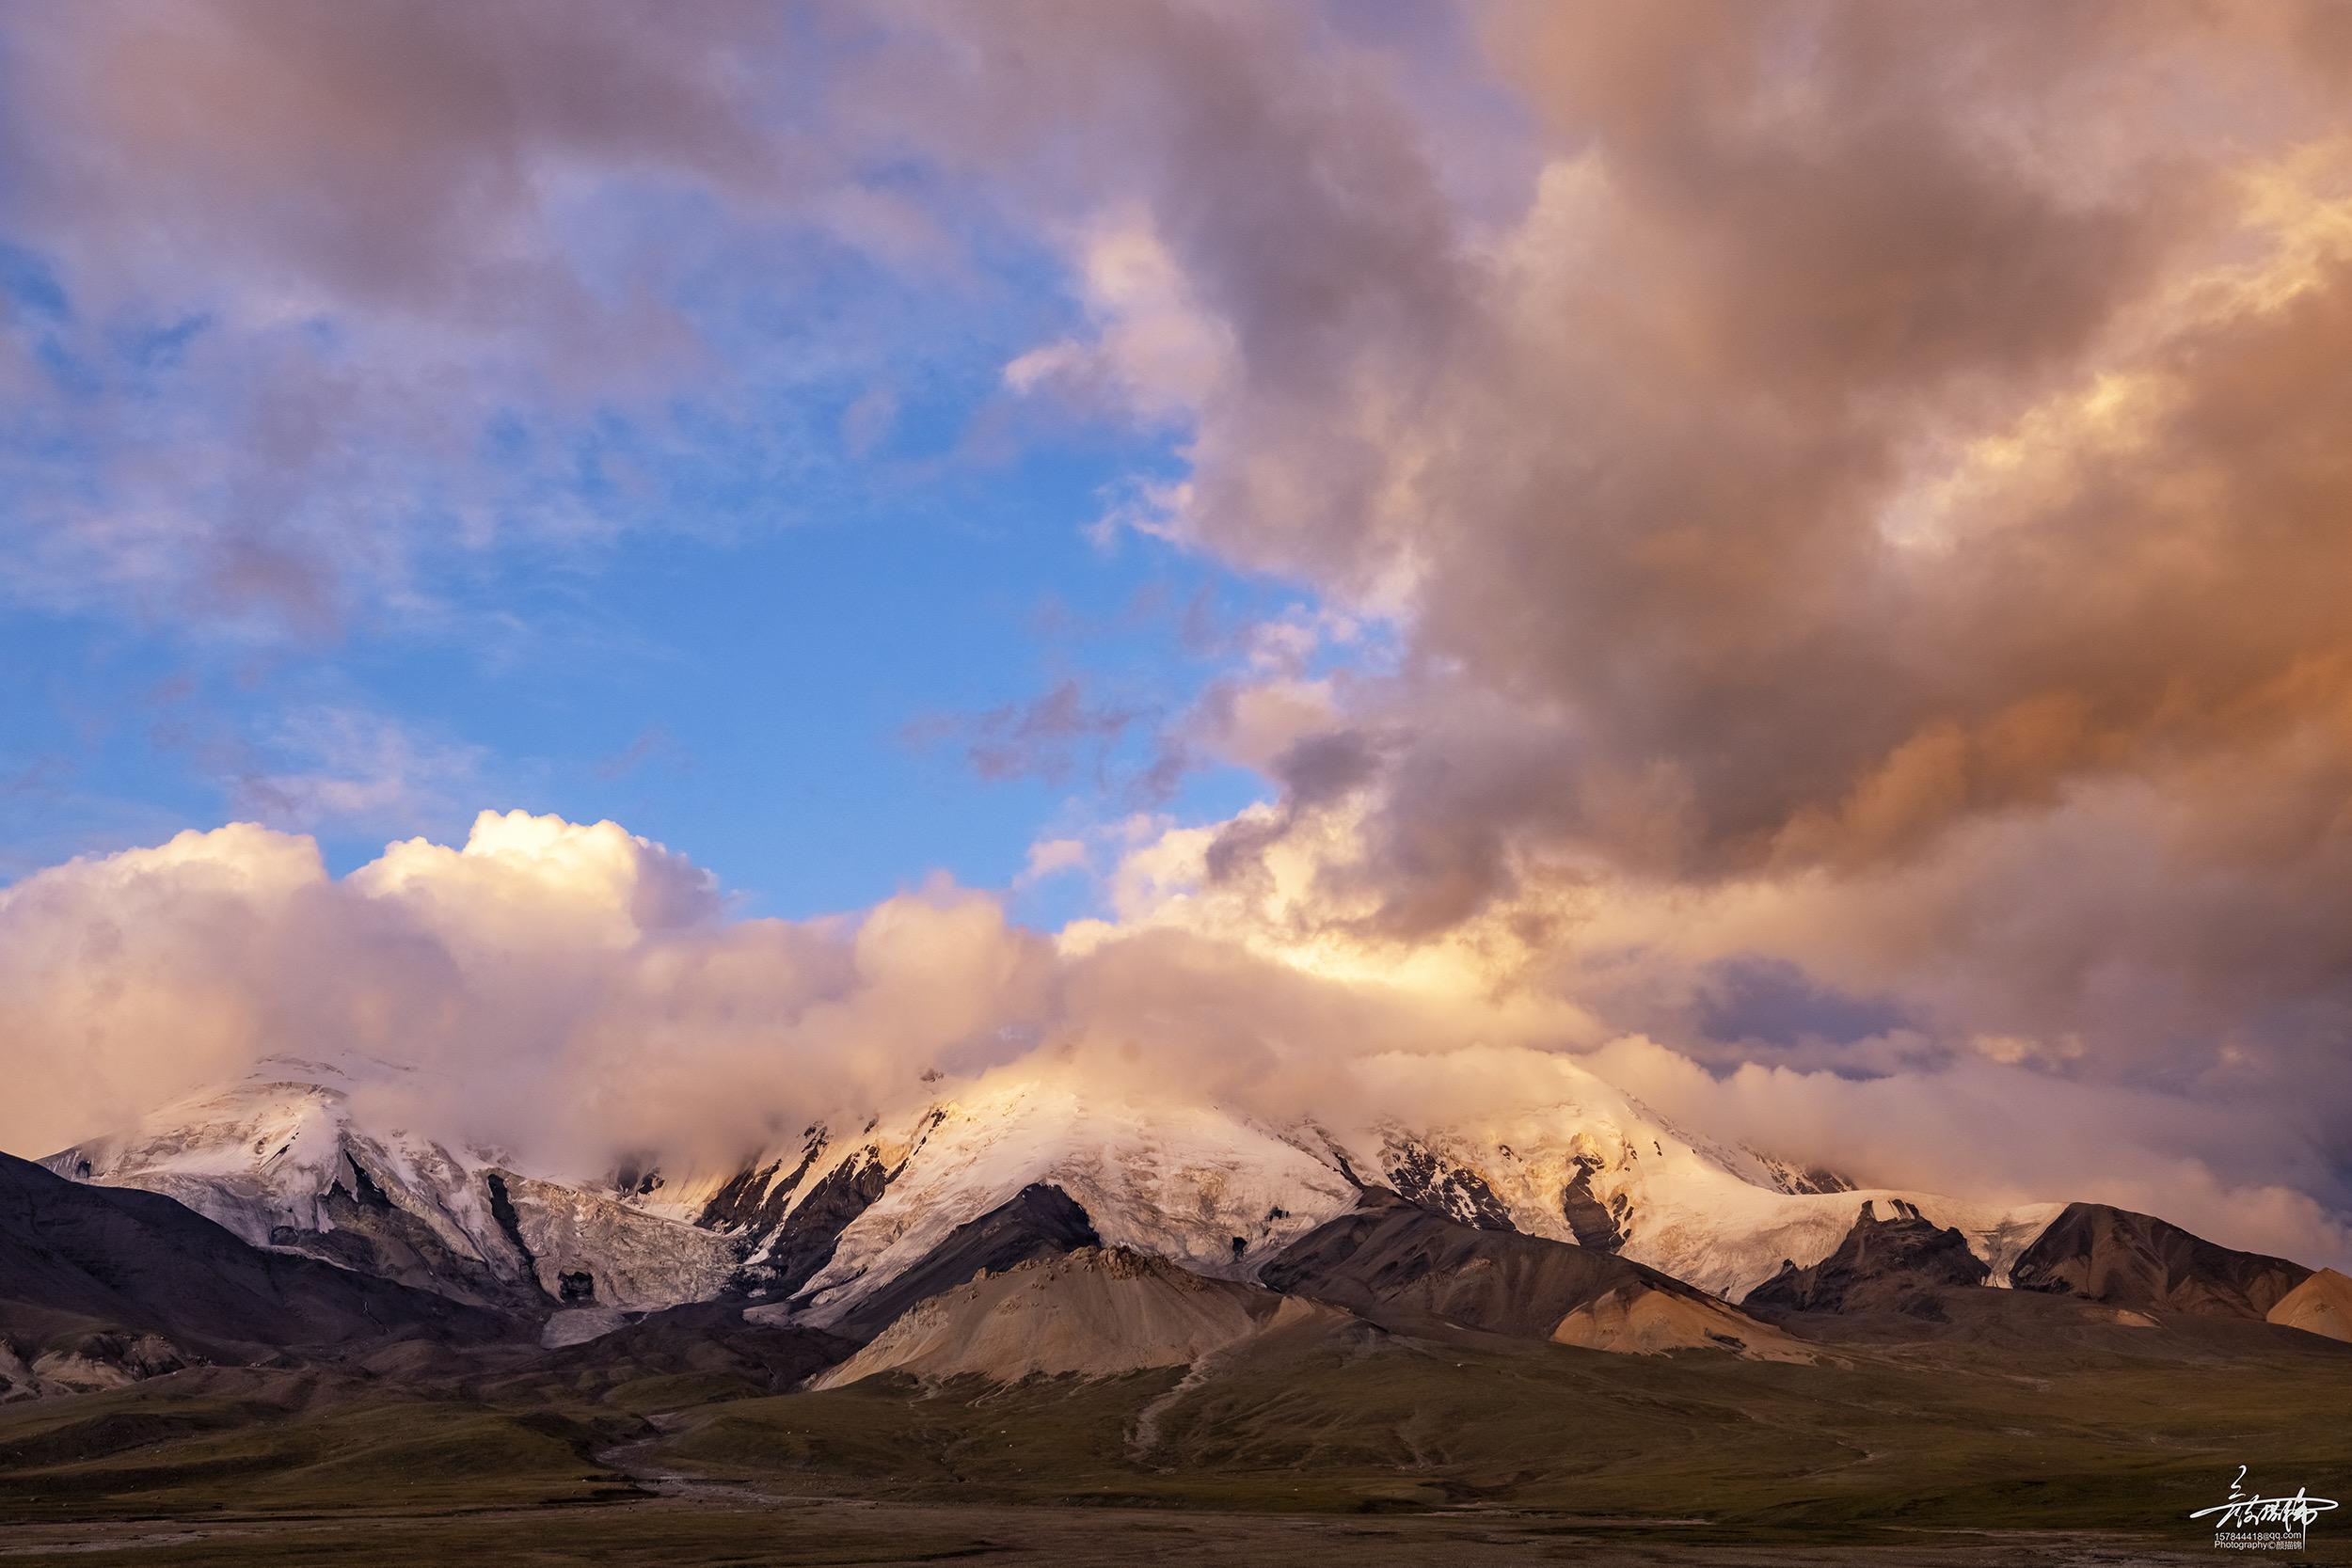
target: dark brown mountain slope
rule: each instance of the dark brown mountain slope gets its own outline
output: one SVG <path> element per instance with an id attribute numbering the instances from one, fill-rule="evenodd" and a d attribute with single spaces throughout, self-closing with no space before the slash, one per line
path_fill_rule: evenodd
<path id="1" fill-rule="evenodd" d="M 130 1377 L 166 1370 L 186 1359 L 255 1361 L 278 1354 L 400 1337 L 425 1336 L 446 1340 L 485 1340 L 508 1335 L 513 1320 L 412 1288 L 352 1273 L 318 1260 L 256 1248 L 171 1199 L 149 1192 L 77 1184 L 12 1156 L 0 1155 L 0 1339 L 21 1370 L 13 1382 L 103 1380 L 103 1367 Z"/>
<path id="2" fill-rule="evenodd" d="M 1376 1188 L 1366 1188 L 1361 1207 L 1311 1232 L 1262 1268 L 1259 1278 L 1272 1289 L 1345 1307 L 1376 1319 L 1422 1316 L 1497 1334 L 1639 1354 L 1682 1349 L 1714 1349 L 1775 1359 L 1809 1359 L 1809 1353 L 1788 1336 L 1668 1275 L 1610 1254 L 1517 1232 L 1476 1228 L 1443 1217 Z"/>
<path id="3" fill-rule="evenodd" d="M 922 1259 L 828 1325 L 835 1332 L 862 1339 L 872 1338 L 914 1305 L 967 1282 L 981 1269 L 999 1274 L 1028 1260 L 1102 1245 L 1087 1212 L 1057 1186 L 1032 1184 L 994 1210 L 958 1227 Z"/>
<path id="4" fill-rule="evenodd" d="M 2258 1321 L 2313 1272 L 2292 1260 L 2224 1248 L 2154 1217 L 2099 1204 L 2071 1203 L 2013 1266 L 2010 1282 L 2019 1290 L 2068 1293 L 2123 1308 L 2166 1310 Z"/>

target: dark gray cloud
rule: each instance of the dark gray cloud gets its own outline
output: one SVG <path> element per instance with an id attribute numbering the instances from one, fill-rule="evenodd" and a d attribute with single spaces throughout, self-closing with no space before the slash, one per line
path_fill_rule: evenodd
<path id="1" fill-rule="evenodd" d="M 119 246 L 114 268 L 234 269 L 239 286 L 325 298 L 359 297 L 502 327 L 518 311 L 591 308 L 576 268 L 557 260 L 544 225 L 568 174 L 592 170 L 673 171 L 740 187 L 779 187 L 788 172 L 785 154 L 755 119 L 756 64 L 779 52 L 781 20 L 768 8 L 720 1 L 685 14 L 621 0 L 592 0 L 556 9 L 502 0 L 453 8 L 364 0 L 325 8 L 294 0 L 198 0 L 190 5 L 102 0 L 85 7 L 10 7 L 8 137 L 20 150 L 19 218 L 80 257 L 84 276 L 104 276 L 94 252 Z"/>
<path id="2" fill-rule="evenodd" d="M 1704 969 L 1698 984 L 1697 1029 L 1709 1040 L 1735 1045 L 1749 1042 L 1786 1048 L 1812 1040 L 1844 1045 L 1886 1034 L 1908 1023 L 1907 1012 L 1889 998 L 1851 995 L 1823 985 L 1783 958 L 1736 957 L 1714 961 Z"/>

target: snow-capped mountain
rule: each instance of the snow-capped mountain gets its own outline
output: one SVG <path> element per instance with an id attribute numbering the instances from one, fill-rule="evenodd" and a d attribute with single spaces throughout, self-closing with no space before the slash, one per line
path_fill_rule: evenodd
<path id="1" fill-rule="evenodd" d="M 945 1095 L 925 1085 L 894 1110 L 855 1118 L 846 1137 L 824 1123 L 731 1169 L 666 1175 L 659 1162 L 636 1161 L 592 1183 L 518 1168 L 496 1150 L 457 1148 L 406 1126 L 383 1125 L 351 1069 L 279 1058 L 244 1083 L 183 1098 L 120 1134 L 82 1143 L 44 1162 L 62 1176 L 165 1192 L 256 1243 L 294 1250 L 478 1300 L 529 1298 L 628 1309 L 739 1293 L 819 1324 L 835 1322 L 1031 1187 L 1056 1188 L 1080 1208 L 1103 1244 L 1163 1258 L 1202 1275 L 1251 1280 L 1264 1262 L 1379 1186 L 1462 1223 L 1611 1251 L 1734 1302 L 1789 1263 L 1806 1267 L 1831 1255 L 1863 1212 L 1914 1212 L 1961 1233 L 1998 1284 L 2061 1206 L 2000 1207 L 1925 1193 L 1840 1189 L 1841 1179 L 1685 1132 L 1593 1075 L 1565 1062 L 1540 1101 L 1429 1125 L 1271 1123 L 1232 1105 L 1146 1097 L 1065 1065 L 993 1073 Z"/>
<path id="2" fill-rule="evenodd" d="M 1059 1187 L 1087 1212 L 1104 1243 L 1163 1258 L 1212 1277 L 1248 1278 L 1264 1259 L 1356 1202 L 1357 1188 L 1336 1163 L 1235 1112 L 1213 1106 L 1150 1104 L 1090 1088 L 1073 1075 L 1050 1074 L 1016 1080 L 925 1110 L 898 1144 L 871 1144 L 847 1158 L 889 1174 L 879 1195 L 842 1227 L 829 1256 L 800 1289 L 819 1321 L 843 1310 L 924 1258 L 959 1226 L 977 1220 L 1033 1183 Z"/>
<path id="3" fill-rule="evenodd" d="M 1997 1205 L 1908 1190 L 1852 1188 L 1838 1178 L 1691 1134 L 1587 1071 L 1563 1064 L 1569 1094 L 1480 1119 L 1420 1130 L 1388 1127 L 1372 1148 L 1350 1154 L 1402 1195 L 1461 1219 L 1612 1251 L 1734 1301 L 1788 1261 L 1814 1263 L 1835 1249 L 1866 1206 L 1908 1203 L 1936 1224 L 1960 1229 L 1997 1283 L 2006 1283 L 2008 1268 L 2060 1211 L 2061 1204 Z"/>
<path id="4" fill-rule="evenodd" d="M 754 1169 L 760 1219 L 752 1274 L 779 1262 L 771 1288 L 799 1296 L 819 1318 L 841 1311 L 917 1261 L 957 1227 L 975 1221 L 1031 1184 L 1058 1185 L 1084 1208 L 1106 1243 L 1166 1257 L 1203 1274 L 1246 1279 L 1290 1243 L 1356 1204 L 1362 1184 L 1378 1184 L 1463 1223 L 1610 1250 L 1735 1301 L 1788 1261 L 1809 1265 L 1834 1251 L 1866 1205 L 1910 1204 L 1930 1220 L 1961 1229 L 1997 1282 L 2062 1206 L 2007 1207 L 1903 1190 L 1820 1191 L 1837 1179 L 1687 1134 L 1588 1072 L 1567 1069 L 1572 1095 L 1466 1122 L 1411 1128 L 1394 1120 L 1346 1132 L 1313 1121 L 1273 1127 L 1232 1107 L 1141 1102 L 1063 1071 L 1021 1075 L 915 1111 L 836 1149 L 818 1132 L 790 1159 L 778 1152 Z"/>
<path id="5" fill-rule="evenodd" d="M 407 1125 L 364 1117 L 354 1092 L 405 1070 L 373 1062 L 346 1066 L 282 1057 L 266 1060 L 245 1081 L 198 1092 L 153 1111 L 124 1132 L 78 1144 L 40 1162 L 59 1176 L 163 1193 L 254 1244 L 300 1252 L 471 1301 L 501 1303 L 541 1297 L 639 1309 L 704 1298 L 717 1292 L 738 1267 L 738 1247 L 727 1239 L 566 1184 L 514 1171 L 491 1150 L 456 1148 Z"/>

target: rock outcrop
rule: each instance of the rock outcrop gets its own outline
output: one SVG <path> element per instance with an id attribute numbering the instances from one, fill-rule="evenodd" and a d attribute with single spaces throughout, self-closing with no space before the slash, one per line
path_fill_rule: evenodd
<path id="1" fill-rule="evenodd" d="M 1938 1227 L 1903 1200 L 1862 1203 L 1856 1221 L 1837 1249 L 1827 1258 L 1806 1268 L 1787 1261 L 1779 1273 L 1748 1293 L 1741 1304 L 1747 1307 L 1802 1311 L 1857 1312 L 1892 1309 L 1930 1317 L 1940 1315 L 1937 1294 L 1946 1289 L 1982 1286 L 1991 1272 L 1957 1228 Z"/>

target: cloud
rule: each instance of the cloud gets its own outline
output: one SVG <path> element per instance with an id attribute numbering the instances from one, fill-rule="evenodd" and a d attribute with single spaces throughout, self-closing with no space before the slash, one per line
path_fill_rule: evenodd
<path id="1" fill-rule="evenodd" d="M 405 848 L 337 883 L 257 832 L 27 878 L 0 916 L 39 934 L 10 970 L 17 1040 L 132 1040 L 183 989 L 196 1060 L 243 1036 L 359 1035 L 453 1056 L 495 1038 L 578 1076 L 599 1130 L 863 1093 L 907 1065 L 1070 1048 L 1280 1096 L 1335 1039 L 1415 1049 L 1621 1047 L 1652 1092 L 1894 1175 L 1962 1171 L 1971 1139 L 2025 1175 L 2315 1237 L 2349 1199 L 2352 641 L 2339 600 L 2352 567 L 2352 55 L 2341 7 L 2105 4 L 1926 14 L 1827 0 L 1477 8 L 1468 46 L 1436 51 L 1413 79 L 1343 11 L 1173 0 L 1116 6 L 883 7 L 778 39 L 770 10 L 698 9 L 690 27 L 633 8 L 477 8 L 399 27 L 363 8 L 345 32 L 272 7 L 78 8 L 12 43 L 9 138 L 47 178 L 10 208 L 60 271 L 11 285 L 0 375 L 64 388 L 29 423 L 39 451 L 111 453 L 101 498 L 15 470 L 21 592 L 324 637 L 359 603 L 432 604 L 437 546 L 598 535 L 631 493 L 628 453 L 599 454 L 595 508 L 532 483 L 574 456 L 556 418 L 482 448 L 507 399 L 671 388 L 711 349 L 662 290 L 674 246 L 787 209 L 906 263 L 977 207 L 1067 262 L 1071 310 L 988 356 L 992 396 L 1046 396 L 1175 438 L 1179 457 L 1108 487 L 1103 527 L 1304 586 L 1334 621 L 1378 628 L 1383 657 L 1331 670 L 1316 635 L 1267 633 L 1175 722 L 1168 748 L 1261 769 L 1275 797 L 1223 822 L 1168 826 L 1106 871 L 1114 918 L 1037 938 L 977 895 L 938 888 L 835 927 L 728 922 L 704 900 L 615 894 L 628 835 L 540 851 Z M 929 727 L 988 775 L 1098 773 L 1146 714 L 1070 679 L 1036 701 Z M 109 300 L 186 268 L 127 371 L 84 385 Z M 483 955 L 544 895 L 550 910 L 535 1002 L 502 990 Z M 826 416 L 826 445 L 886 443 L 893 420 L 863 373 Z M 644 1060 L 673 1060 L 709 1102 L 628 1101 Z M 838 92 L 761 95 L 781 59 L 838 67 Z M 264 956 L 333 936 L 335 961 L 253 971 L 228 935 Z M 368 770 L 282 767 L 320 804 Z M 349 974 L 349 995 L 271 983 Z M 876 148 L 903 182 L 854 177 Z M 771 1094 L 781 1058 L 818 1075 Z"/>
<path id="2" fill-rule="evenodd" d="M 1528 829 L 1694 875 L 1899 855 L 1960 816 L 2044 801 L 2070 778 L 2128 766 L 2159 746 L 2229 744 L 2259 719 L 2260 692 L 2308 660 L 2341 658 L 2341 627 L 2287 578 L 2332 569 L 2334 542 L 2296 523 L 2328 515 L 2262 488 L 2337 494 L 2329 459 L 2283 431 L 2328 424 L 2331 384 L 2301 379 L 2285 343 L 2329 335 L 2336 271 L 2281 235 L 2264 157 L 2220 166 L 2130 103 L 2095 171 L 2031 160 L 1992 122 L 2012 115 L 2063 149 L 2119 72 L 2195 41 L 2140 45 L 2137 24 L 2083 25 L 2026 71 L 2026 40 L 1986 19 L 1890 71 L 1892 41 L 1862 8 L 1763 8 L 1726 29 L 1714 9 L 1645 8 L 1642 22 L 1554 11 L 1512 51 L 1562 144 L 1516 225 L 1487 236 L 1458 224 L 1390 279 L 1410 328 L 1352 333 L 1341 366 L 1251 357 L 1245 379 L 1201 418 L 1189 489 L 1194 535 L 1240 560 L 1298 571 L 1343 594 L 1405 578 L 1417 651 L 1442 688 L 1484 687 L 1565 736 L 1581 755 L 1566 772 L 1497 761 L 1524 784 Z M 2255 40 L 2239 44 L 2249 76 L 2275 86 L 2273 158 L 2334 121 L 2318 86 Z M 1953 477 L 1967 467 L 1969 529 L 1922 550 L 1888 539 L 1887 519 Z M 1398 788 L 1399 813 L 1445 816 L 1454 802 Z M 1631 804 L 1661 830 L 1624 841 L 1611 816 Z M 1232 241 L 1187 261 L 1208 270 L 1232 265 Z M 2197 407 L 2208 396 L 2237 404 L 2223 429 Z"/>
<path id="3" fill-rule="evenodd" d="M 691 772 L 694 767 L 693 756 L 666 726 L 659 723 L 646 726 L 626 746 L 596 760 L 592 770 L 601 779 L 626 779 L 648 768 L 656 765 L 672 773 Z"/>
<path id="4" fill-rule="evenodd" d="M 1003 780 L 1034 775 L 1058 784 L 1082 765 L 1101 778 L 1113 748 L 1150 713 L 1143 707 L 1090 701 L 1083 682 L 1069 676 L 1028 702 L 1004 705 L 972 715 L 934 715 L 915 720 L 903 728 L 904 736 L 916 746 L 950 742 L 960 745 L 968 765 L 983 780 Z"/>
<path id="5" fill-rule="evenodd" d="M 1091 869 L 1091 852 L 1086 841 L 1071 838 L 1039 840 L 1031 845 L 1025 865 L 1014 880 L 1015 888 L 1026 888 L 1052 878 Z"/>
<path id="6" fill-rule="evenodd" d="M 2338 1257 L 2352 1242 L 2343 1215 L 2312 1197 L 2309 1188 L 2326 1180 L 2303 1153 L 2249 1164 L 2248 1152 L 2278 1133 L 2267 1108 L 2256 1100 L 2204 1099 L 2068 1082 L 2020 1066 L 1966 1058 L 1926 1071 L 1862 1077 L 1749 1064 L 1720 1077 L 1648 1038 L 1622 1037 L 1586 1059 L 1588 1067 L 1669 1116 L 1766 1148 L 1838 1148 L 1843 1170 L 1859 1180 L 1976 1193 L 1994 1200 L 2025 1201 L 2058 1193 L 2161 1215 L 2194 1231 L 2291 1256 Z"/>
<path id="7" fill-rule="evenodd" d="M 941 885 L 905 895 L 845 922 L 732 921 L 710 876 L 613 824 L 484 812 L 458 847 L 409 839 L 341 879 L 327 876 L 312 840 L 246 824 L 179 835 L 165 846 L 54 866 L 0 892 L 0 1025 L 12 1088 L 0 1119 L 0 1145 L 34 1152 L 108 1127 L 270 1054 L 374 1058 L 416 1070 L 414 1093 L 429 1126 L 588 1170 L 624 1147 L 669 1147 L 726 1158 L 781 1134 L 790 1118 L 893 1092 L 935 1060 L 979 1041 L 1035 990 L 1044 944 L 1008 927 L 993 901 Z"/>
<path id="8" fill-rule="evenodd" d="M 556 15 L 517 0 L 423 9 L 388 0 L 313 9 L 275 0 L 98 1 L 72 8 L 13 7 L 0 20 L 0 151 L 19 173 L 0 195 L 9 246 L 0 278 L 0 379 L 26 394 L 24 415 L 0 433 L 0 510 L 9 517 L 0 595 L 214 644 L 327 646 L 356 631 L 446 632 L 520 563 L 572 565 L 632 530 L 727 537 L 787 510 L 774 495 L 870 456 L 896 417 L 870 383 L 879 358 L 906 377 L 958 351 L 997 363 L 1003 346 L 937 330 L 946 300 L 970 288 L 952 198 L 918 200 L 904 158 L 877 134 L 852 138 L 831 112 L 833 87 L 882 26 L 882 17 L 715 0 L 681 13 L 628 0 L 587 0 Z M 719 455 L 793 480 L 721 506 L 697 468 Z M 894 327 L 878 352 L 866 335 L 875 318 Z M 779 290 L 803 306 L 778 318 Z"/>
<path id="9" fill-rule="evenodd" d="M 1043 31 L 1004 12 L 940 21 L 953 65 L 906 71 L 908 123 L 1067 232 L 1149 233 L 1154 288 L 1235 348 L 1190 389 L 1184 473 L 1139 476 L 1130 522 L 1233 564 L 1312 584 L 1329 604 L 1397 628 L 1397 669 L 1334 684 L 1311 717 L 1278 686 L 1241 679 L 1203 702 L 1198 746 L 1259 767 L 1280 795 L 1224 824 L 1172 833 L 1112 875 L 1122 915 L 1265 944 L 1329 972 L 1457 966 L 1490 987 L 1549 988 L 1611 1028 L 1658 1024 L 1722 1066 L 1878 1054 L 1878 1070 L 1929 1074 L 1968 1056 L 2035 1066 L 2084 1085 L 2246 1097 L 2343 1165 L 2345 786 L 2352 775 L 2352 646 L 2334 590 L 2352 571 L 2343 364 L 2352 346 L 2352 138 L 2340 9 L 2108 6 L 1915 18 L 1861 4 L 1488 7 L 1476 13 L 1521 184 L 1462 196 L 1460 97 L 1399 87 L 1378 55 L 1312 13 L 1204 5 L 1129 8 Z M 1782 977 L 1773 1021 L 1725 1042 L 1724 964 Z M 1842 1041 L 1788 1015 L 1859 997 L 1904 1022 Z M 1092 261 L 1083 239 L 1068 247 L 1082 295 Z M 1108 331 L 1069 351 L 1095 365 Z"/>
<path id="10" fill-rule="evenodd" d="M 597 236 L 619 187 L 721 191 L 740 201 L 782 201 L 794 181 L 787 149 L 755 123 L 744 52 L 773 45 L 771 21 L 753 7 L 698 7 L 691 24 L 595 0 L 556 19 L 523 4 L 426 10 L 367 0 L 324 12 L 265 0 L 206 0 L 169 8 L 103 0 L 95 5 L 10 15 L 0 59 L 8 87 L 0 137 L 20 171 L 0 208 L 14 236 L 54 269 L 56 309 L 30 332 L 54 381 L 12 454 L 30 470 L 9 587 L 37 602 L 183 618 L 193 630 L 320 641 L 360 612 L 416 612 L 425 561 L 514 530 L 559 539 L 580 523 L 522 483 L 515 451 L 478 468 L 486 432 L 575 386 L 602 401 L 667 390 L 710 358 L 688 319 L 662 294 L 657 229 Z"/>
<path id="11" fill-rule="evenodd" d="M 1074 407 L 1097 414 L 1120 413 L 1149 420 L 1189 415 L 1207 400 L 1227 372 L 1235 348 L 1229 332 L 1189 295 L 1186 280 L 1147 223 L 1132 215 L 1097 220 L 1078 245 L 1082 291 L 1096 330 L 1092 339 L 1061 339 L 1025 351 L 1004 367 L 1005 386 L 1022 395 L 1053 391 Z"/>
<path id="12" fill-rule="evenodd" d="M 262 748 L 229 781 L 230 811 L 278 827 L 373 826 L 446 818 L 457 810 L 456 801 L 478 789 L 484 752 L 480 747 L 420 735 L 413 727 L 383 715 L 339 705 L 300 710 L 278 721 Z"/>
<path id="13" fill-rule="evenodd" d="M 356 297 L 432 318 L 511 327 L 515 311 L 563 311 L 585 305 L 580 273 L 561 259 L 554 223 L 570 172 L 608 166 L 673 172 L 736 187 L 777 184 L 777 153 L 755 125 L 744 70 L 749 53 L 778 42 L 761 8 L 723 3 L 698 8 L 690 25 L 629 4 L 591 0 L 559 17 L 503 0 L 443 12 L 364 0 L 323 13 L 269 0 L 210 0 L 165 8 L 103 0 L 15 28 L 10 134 L 43 145 L 18 202 L 36 229 L 73 253 L 81 277 L 136 276 L 167 264 L 246 278 L 291 315 Z"/>
<path id="14" fill-rule="evenodd" d="M 1213 684 L 1203 694 L 1187 726 L 1195 745 L 1224 762 L 1275 775 L 1279 762 L 1300 746 L 1310 746 L 1343 728 L 1332 682 L 1275 675 L 1268 678 L 1228 680 Z"/>
<path id="15" fill-rule="evenodd" d="M 1163 920 L 1073 928 L 1057 943 L 1009 924 L 997 899 L 939 881 L 850 917 L 803 922 L 735 918 L 711 875 L 611 822 L 585 825 L 518 812 L 482 814 L 460 847 L 408 839 L 341 879 L 327 875 L 310 840 L 245 824 L 46 869 L 0 893 L 0 1020 L 12 1091 L 0 1105 L 0 1145 L 36 1154 L 103 1130 L 274 1054 L 375 1060 L 396 1070 L 370 1090 L 409 1123 L 585 1178 L 628 1152 L 717 1165 L 792 1136 L 812 1118 L 861 1119 L 992 1073 L 1075 1073 L 1108 1090 L 1238 1105 L 1279 1123 L 1487 1116 L 1566 1083 L 1564 1046 L 1595 1024 L 1557 993 L 1481 990 L 1474 965 L 1446 964 L 1434 945 L 1410 964 L 1360 974 Z M 1585 1062 L 1692 1127 L 1846 1167 L 1861 1178 L 2000 1198 L 2099 1197 L 2155 1210 L 2228 1240 L 2321 1259 L 2344 1256 L 2344 1223 L 2312 1195 L 2327 1180 L 2256 1095 L 2186 1095 L 2077 1081 L 1973 1054 L 1867 1075 L 1748 1063 L 1725 1073 L 1638 1035 L 1587 1038 Z"/>
<path id="16" fill-rule="evenodd" d="M 461 824 L 485 790 L 488 752 L 428 721 L 404 720 L 368 705 L 338 701 L 297 703 L 249 720 L 230 714 L 196 678 L 178 674 L 150 688 L 129 710 L 148 721 L 146 739 L 157 754 L 180 760 L 215 789 L 230 814 L 278 829 L 366 831 Z"/>

